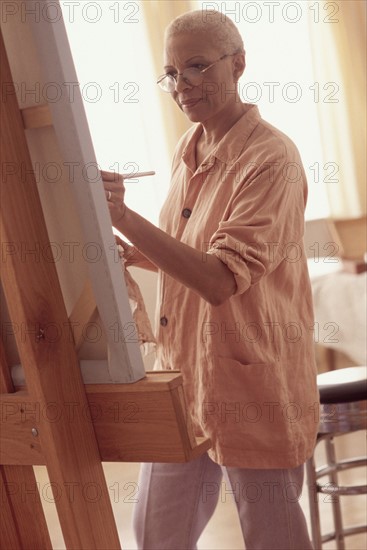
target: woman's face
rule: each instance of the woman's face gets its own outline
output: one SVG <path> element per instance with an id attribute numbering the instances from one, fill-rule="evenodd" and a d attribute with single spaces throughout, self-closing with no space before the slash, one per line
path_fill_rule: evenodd
<path id="1" fill-rule="evenodd" d="M 236 91 L 236 85 L 239 75 L 234 62 L 234 56 L 230 56 L 216 63 L 203 74 L 203 82 L 197 86 L 193 86 L 184 81 L 183 77 L 178 75 L 175 91 L 171 93 L 174 100 L 191 121 L 204 123 L 231 107 L 234 101 L 239 101 Z M 189 67 L 196 67 L 200 70 L 206 68 L 225 54 L 232 54 L 232 51 L 224 52 L 218 48 L 210 38 L 205 33 L 195 34 L 182 33 L 168 37 L 165 47 L 164 66 L 165 73 L 181 73 Z"/>

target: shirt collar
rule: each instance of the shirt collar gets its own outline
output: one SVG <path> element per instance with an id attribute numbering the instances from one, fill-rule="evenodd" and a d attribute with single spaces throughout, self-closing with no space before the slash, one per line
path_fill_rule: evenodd
<path id="1" fill-rule="evenodd" d="M 232 163 L 237 159 L 244 147 L 247 140 L 261 119 L 261 117 L 257 106 L 253 104 L 249 104 L 249 108 L 235 124 L 230 129 L 223 137 L 219 143 L 215 148 L 209 158 L 209 164 L 214 162 L 214 157 L 225 163 Z M 196 144 L 202 132 L 202 126 L 200 123 L 194 126 L 184 151 L 182 153 L 182 158 L 189 167 L 195 171 L 195 152 Z"/>
<path id="2" fill-rule="evenodd" d="M 249 108 L 235 124 L 230 129 L 223 137 L 213 152 L 213 155 L 223 162 L 226 163 L 230 163 L 236 161 L 244 147 L 251 134 L 260 121 L 261 117 L 257 106 L 252 104 Z"/>

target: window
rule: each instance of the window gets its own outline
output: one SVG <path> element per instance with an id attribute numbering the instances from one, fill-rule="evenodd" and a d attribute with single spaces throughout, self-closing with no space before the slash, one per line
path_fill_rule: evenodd
<path id="1" fill-rule="evenodd" d="M 158 223 L 158 215 L 169 186 L 171 160 L 168 155 L 160 112 L 159 93 L 148 41 L 141 2 L 66 2 L 62 2 L 63 13 L 98 162 L 102 169 L 123 172 L 155 170 L 156 176 L 126 182 L 126 201 L 129 206 L 154 223 Z M 301 154 L 309 185 L 309 195 L 306 217 L 310 219 L 328 216 L 329 212 L 324 180 L 333 175 L 333 159 L 323 159 L 317 113 L 317 102 L 325 100 L 324 82 L 314 82 L 308 26 L 310 12 L 308 2 L 223 2 L 197 2 L 197 8 L 219 9 L 235 21 L 245 41 L 247 67 L 239 85 L 241 100 L 258 105 L 263 118 L 287 134 L 296 144 Z"/>
<path id="2" fill-rule="evenodd" d="M 147 40 L 140 2 L 74 2 L 61 1 L 63 15 L 70 44 L 98 163 L 101 169 L 123 173 L 154 170 L 157 176 L 126 181 L 126 203 L 150 221 L 157 224 L 159 211 L 168 190 L 171 161 L 166 150 L 165 137 L 159 114 L 159 91 Z"/>
<path id="3" fill-rule="evenodd" d="M 330 214 L 324 181 L 328 177 L 333 177 L 333 173 L 336 169 L 333 159 L 323 159 L 317 112 L 317 102 L 327 99 L 327 93 L 331 91 L 322 89 L 326 83 L 316 82 L 313 75 L 309 29 L 310 20 L 317 13 L 310 10 L 308 2 L 253 1 L 239 2 L 228 1 L 206 2 L 197 2 L 197 9 L 217 9 L 232 19 L 239 29 L 244 41 L 246 53 L 246 69 L 239 83 L 240 98 L 245 102 L 257 104 L 262 117 L 289 136 L 299 149 L 308 180 L 309 191 L 306 218 L 311 219 L 326 217 Z"/>

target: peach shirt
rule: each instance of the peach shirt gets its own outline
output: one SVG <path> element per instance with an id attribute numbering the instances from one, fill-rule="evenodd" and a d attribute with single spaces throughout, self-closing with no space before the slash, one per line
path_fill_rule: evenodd
<path id="1" fill-rule="evenodd" d="M 307 195 L 307 183 L 298 150 L 289 138 L 261 118 L 257 106 L 249 104 L 245 113 L 197 170 L 195 148 L 203 128 L 197 123 L 181 138 L 174 155 L 171 187 L 160 217 L 160 227 L 170 235 L 201 251 L 204 264 L 207 253 L 214 254 L 233 271 L 237 285 L 236 293 L 219 306 L 212 306 L 197 294 L 160 270 L 157 314 L 157 365 L 163 369 L 179 369 L 183 376 L 186 397 L 197 435 L 205 435 L 211 438 L 213 446 L 209 453 L 214 462 L 227 466 L 250 468 L 291 468 L 303 463 L 312 453 L 318 426 L 318 397 L 313 339 L 313 306 L 306 260 L 303 246 L 304 212 Z"/>

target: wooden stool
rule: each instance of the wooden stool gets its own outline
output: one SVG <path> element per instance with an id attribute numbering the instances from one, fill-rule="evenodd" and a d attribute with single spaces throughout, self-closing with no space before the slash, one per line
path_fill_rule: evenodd
<path id="1" fill-rule="evenodd" d="M 336 370 L 318 375 L 317 380 L 320 393 L 320 415 L 319 430 L 316 445 L 321 441 L 325 441 L 327 464 L 319 468 L 315 466 L 314 454 L 306 463 L 311 522 L 312 537 L 315 550 L 321 549 L 323 543 L 332 540 L 336 540 L 337 550 L 345 549 L 344 536 L 361 533 L 367 530 L 367 525 L 358 525 L 343 529 L 340 501 L 340 495 L 358 495 L 367 493 L 367 485 L 342 487 L 338 483 L 338 472 L 357 467 L 365 466 L 367 462 L 367 457 L 356 457 L 351 459 L 337 461 L 333 441 L 334 437 L 367 428 L 367 367 L 361 366 Z M 318 493 L 327 494 L 332 496 L 331 502 L 333 511 L 334 531 L 325 535 L 321 535 L 321 528 L 318 501 Z M 329 476 L 329 483 L 322 485 L 317 480 L 324 476 Z"/>

